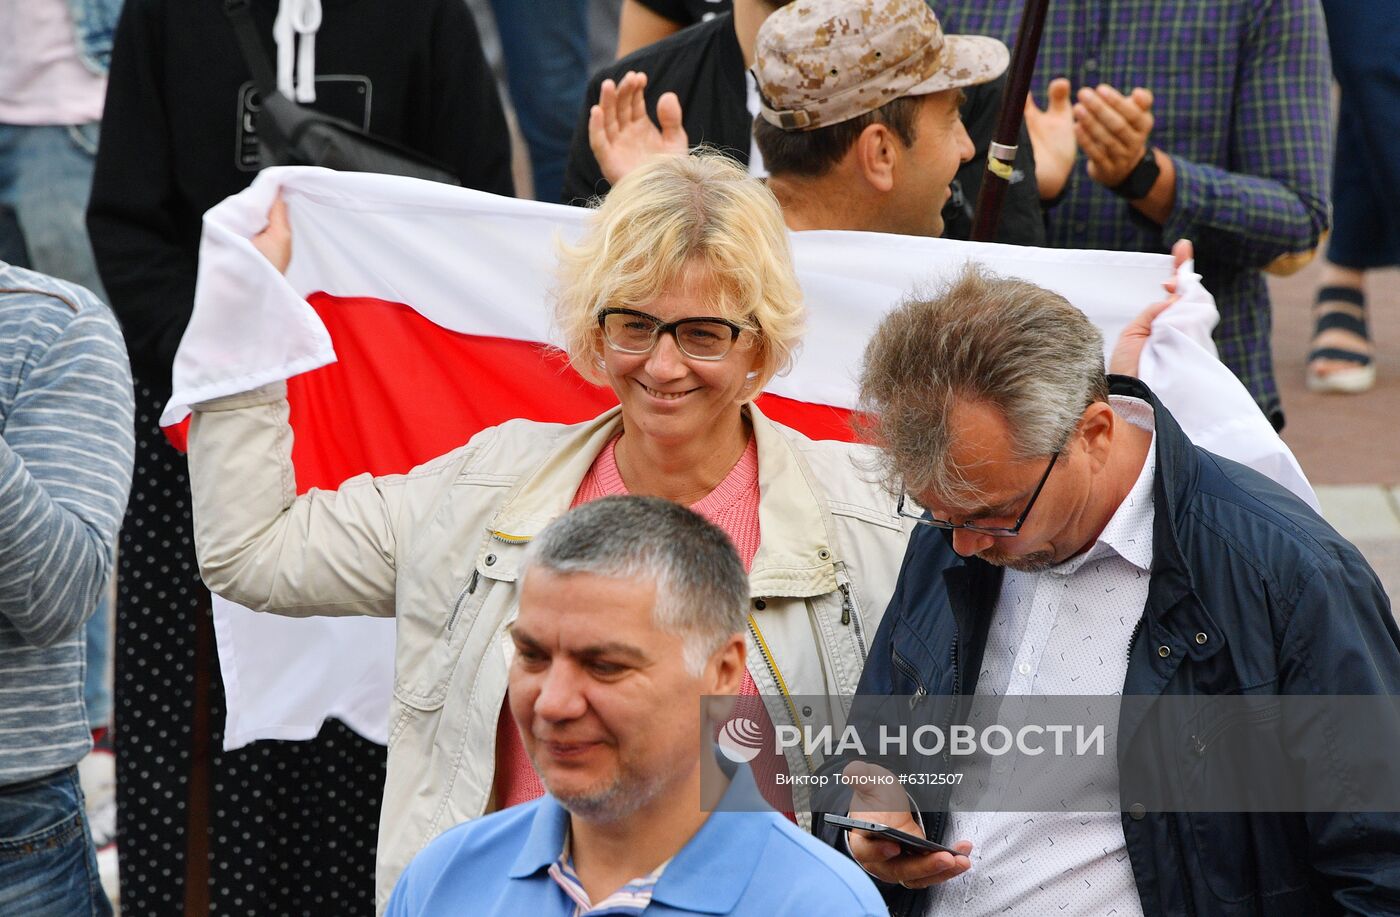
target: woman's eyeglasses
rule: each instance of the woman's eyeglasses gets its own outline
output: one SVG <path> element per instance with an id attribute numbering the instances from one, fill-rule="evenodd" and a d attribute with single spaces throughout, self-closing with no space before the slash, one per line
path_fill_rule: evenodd
<path id="1" fill-rule="evenodd" d="M 608 346 L 615 351 L 631 354 L 647 354 L 653 350 L 661 335 L 670 334 L 683 354 L 693 359 L 705 361 L 721 361 L 730 351 L 745 328 L 737 323 L 719 317 L 693 317 L 665 323 L 656 317 L 636 310 L 618 308 L 608 308 L 599 313 L 599 323 Z"/>

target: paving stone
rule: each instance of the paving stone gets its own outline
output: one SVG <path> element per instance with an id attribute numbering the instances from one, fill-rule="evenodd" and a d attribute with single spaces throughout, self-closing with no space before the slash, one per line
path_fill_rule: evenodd
<path id="1" fill-rule="evenodd" d="M 1377 485 L 1316 486 L 1323 516 L 1345 537 L 1352 541 L 1392 538 L 1400 542 L 1400 518 L 1396 514 L 1394 498 L 1390 490 Z"/>

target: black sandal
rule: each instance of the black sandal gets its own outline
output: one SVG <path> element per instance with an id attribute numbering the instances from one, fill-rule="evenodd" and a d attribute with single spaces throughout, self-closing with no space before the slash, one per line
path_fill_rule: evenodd
<path id="1" fill-rule="evenodd" d="M 1336 347 L 1316 347 L 1308 353 L 1307 387 L 1311 391 L 1323 393 L 1360 393 L 1372 389 L 1377 371 L 1370 355 L 1364 352 Z M 1317 296 L 1317 309 L 1324 309 L 1328 303 L 1342 303 L 1360 312 L 1360 316 L 1345 308 L 1322 311 L 1316 318 L 1313 335 L 1314 340 L 1325 331 L 1335 329 L 1349 332 L 1370 342 L 1365 315 L 1365 297 L 1360 290 L 1348 287 L 1331 286 L 1319 289 Z M 1334 370 L 1325 374 L 1318 373 L 1312 365 L 1319 360 L 1330 360 L 1354 364 L 1350 367 Z"/>

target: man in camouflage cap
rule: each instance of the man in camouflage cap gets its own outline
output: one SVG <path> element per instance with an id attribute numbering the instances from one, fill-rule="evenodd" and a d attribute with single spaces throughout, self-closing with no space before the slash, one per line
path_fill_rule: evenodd
<path id="1" fill-rule="evenodd" d="M 991 38 L 943 35 L 935 14 L 920 0 L 794 0 L 772 4 L 754 38 L 753 74 L 760 94 L 753 132 L 773 189 L 791 229 L 861 230 L 933 236 L 943 234 L 942 211 L 959 165 L 970 160 L 974 149 L 958 113 L 963 88 L 993 81 L 1005 70 L 1010 56 L 1004 44 Z M 629 71 L 616 85 L 605 79 L 599 102 L 591 107 L 587 135 L 603 177 L 613 184 L 653 153 L 683 153 L 690 145 L 676 92 L 664 92 L 654 104 L 662 127 L 652 122 L 641 99 L 647 77 Z M 1022 235 L 1015 241 L 1038 243 Z"/>
<path id="2" fill-rule="evenodd" d="M 760 117 L 755 124 L 755 139 L 770 173 L 769 183 L 792 229 L 850 229 L 936 236 L 943 230 L 941 213 L 959 165 L 971 158 L 974 149 L 959 116 L 962 88 L 993 80 L 1006 69 L 1010 53 L 999 40 L 976 36 L 944 36 L 934 13 L 920 0 L 796 0 L 769 16 L 758 33 L 754 72 L 760 99 Z"/>

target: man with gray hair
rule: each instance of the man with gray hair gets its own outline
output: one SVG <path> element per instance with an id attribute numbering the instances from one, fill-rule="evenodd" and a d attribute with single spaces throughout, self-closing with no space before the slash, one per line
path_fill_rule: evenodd
<path id="1" fill-rule="evenodd" d="M 937 296 L 908 302 L 886 317 L 866 351 L 860 388 L 872 438 L 883 448 L 888 480 L 904 492 L 901 512 L 917 520 L 896 591 L 869 654 L 859 689 L 865 695 L 1213 695 L 1226 694 L 1393 695 L 1400 692 L 1400 634 L 1379 580 L 1358 552 L 1297 497 L 1254 471 L 1196 447 L 1142 381 L 1103 373 L 1101 336 L 1087 318 L 1056 293 L 970 267 Z M 895 914 L 1057 912 L 1073 901 L 1075 913 L 1168 915 L 1258 913 L 1289 915 L 1392 912 L 1400 900 L 1400 818 L 1393 813 L 1151 812 L 1119 782 L 1118 761 L 1143 759 L 1149 729 L 1122 728 L 1113 753 L 1086 767 L 1085 778 L 1121 797 L 1122 812 L 885 811 L 893 806 L 858 790 L 848 806 L 860 817 L 956 845 L 959 854 L 903 854 L 895 844 L 855 831 L 843 840 L 852 855 L 879 880 Z M 1032 777 L 1019 762 L 999 778 L 1016 787 Z"/>
<path id="2" fill-rule="evenodd" d="M 857 868 L 765 806 L 746 765 L 724 768 L 703 732 L 701 709 L 707 695 L 737 695 L 745 672 L 745 624 L 749 580 L 726 534 L 687 508 L 666 499 L 610 496 L 578 507 L 550 524 L 533 542 L 523 569 L 519 616 L 509 628 L 515 651 L 510 671 L 509 704 L 527 751 L 548 792 L 545 796 L 463 824 L 442 834 L 415 858 L 402 875 L 387 906 L 390 917 L 468 913 L 544 917 L 584 914 L 884 915 L 885 909 L 877 890 Z"/>

